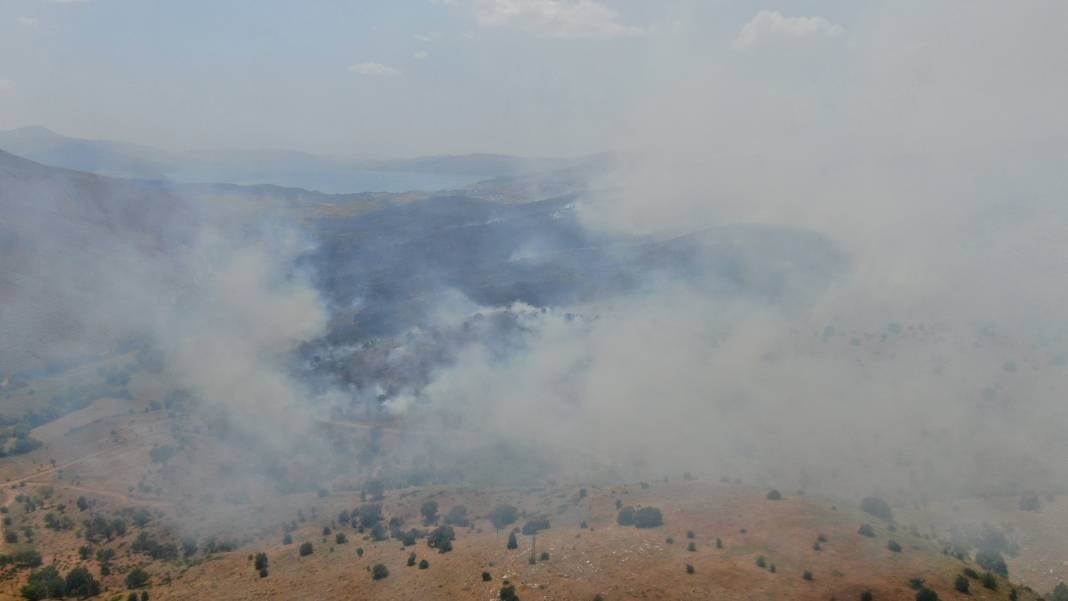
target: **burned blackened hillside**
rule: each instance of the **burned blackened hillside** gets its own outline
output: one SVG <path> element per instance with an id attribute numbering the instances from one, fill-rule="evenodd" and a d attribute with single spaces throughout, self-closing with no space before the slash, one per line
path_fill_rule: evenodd
<path id="1" fill-rule="evenodd" d="M 655 285 L 658 276 L 698 280 L 713 293 L 745 295 L 774 302 L 789 302 L 826 285 L 832 275 L 844 267 L 844 259 L 828 240 L 811 232 L 757 225 L 726 225 L 665 238 L 599 234 L 585 228 L 576 209 L 582 198 L 567 196 L 522 204 L 501 204 L 459 196 L 432 198 L 346 219 L 323 220 L 315 227 L 321 245 L 309 260 L 314 265 L 321 290 L 341 317 L 332 333 L 335 343 L 397 334 L 414 325 L 426 325 L 428 316 L 448 295 L 458 293 L 477 306 L 505 306 L 517 301 L 539 307 L 560 307 L 596 301 Z"/>

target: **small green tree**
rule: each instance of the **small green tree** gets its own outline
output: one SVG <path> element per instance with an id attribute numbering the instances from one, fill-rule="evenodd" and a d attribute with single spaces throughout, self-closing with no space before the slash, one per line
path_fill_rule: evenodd
<path id="1" fill-rule="evenodd" d="M 139 567 L 136 567 L 128 573 L 125 580 L 127 587 L 132 589 L 145 587 L 148 584 L 150 577 L 148 573 L 143 569 Z"/>
<path id="2" fill-rule="evenodd" d="M 635 512 L 634 521 L 634 526 L 638 528 L 652 528 L 661 526 L 663 522 L 662 514 L 660 509 L 655 507 L 642 507 Z"/>
<path id="3" fill-rule="evenodd" d="M 514 585 L 508 584 L 501 588 L 499 593 L 499 597 L 501 601 L 519 601 L 519 597 L 516 593 Z"/>
<path id="4" fill-rule="evenodd" d="M 420 510 L 426 524 L 434 524 L 437 520 L 438 505 L 436 501 L 430 500 L 423 503 Z"/>
<path id="5" fill-rule="evenodd" d="M 453 528 L 447 525 L 436 527 L 427 537 L 427 545 L 432 548 L 436 548 L 443 553 L 451 551 L 452 547 L 452 542 L 455 538 L 455 534 Z"/>
<path id="6" fill-rule="evenodd" d="M 981 567 L 1005 578 L 1008 578 L 1008 567 L 1002 555 L 997 550 L 981 550 L 976 553 L 975 558 L 976 563 Z"/>
<path id="7" fill-rule="evenodd" d="M 893 521 L 893 516 L 892 511 L 888 503 L 881 498 L 872 496 L 864 498 L 861 503 L 861 508 L 864 512 L 889 522 Z"/>
<path id="8" fill-rule="evenodd" d="M 25 598 L 31 601 L 38 601 L 49 598 L 62 598 L 66 590 L 66 583 L 53 564 L 44 568 L 31 572 L 26 583 L 20 590 L 20 594 Z"/>
<path id="9" fill-rule="evenodd" d="M 496 506 L 490 516 L 491 521 L 496 529 L 499 530 L 515 522 L 518 518 L 519 513 L 516 507 L 509 505 L 504 504 Z"/>

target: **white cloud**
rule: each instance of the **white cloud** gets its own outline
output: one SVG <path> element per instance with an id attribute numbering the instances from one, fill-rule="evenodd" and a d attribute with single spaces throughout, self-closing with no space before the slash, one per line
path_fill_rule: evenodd
<path id="1" fill-rule="evenodd" d="M 417 60 L 425 60 L 430 56 L 429 52 L 423 51 L 417 51 L 413 54 L 413 58 Z"/>
<path id="2" fill-rule="evenodd" d="M 10 92 L 14 90 L 14 82 L 8 79 L 4 79 L 0 78 L 0 94 L 4 94 Z"/>
<path id="3" fill-rule="evenodd" d="M 23 16 L 17 18 L 17 21 L 20 25 L 30 27 L 36 26 L 39 23 L 37 18 Z"/>
<path id="4" fill-rule="evenodd" d="M 733 49 L 738 50 L 745 50 L 754 46 L 761 38 L 769 35 L 792 38 L 799 38 L 816 36 L 833 38 L 842 35 L 845 31 L 843 27 L 821 16 L 805 17 L 787 17 L 778 11 L 761 10 L 738 33 L 733 43 Z"/>
<path id="5" fill-rule="evenodd" d="M 392 67 L 380 63 L 368 62 L 352 64 L 347 70 L 352 73 L 369 76 L 386 77 L 399 75 L 400 71 Z"/>
<path id="6" fill-rule="evenodd" d="M 428 32 L 424 33 L 414 34 L 415 39 L 422 42 L 430 42 L 440 37 L 441 34 L 438 32 Z"/>
<path id="7" fill-rule="evenodd" d="M 476 0 L 475 13 L 478 24 L 483 27 L 513 27 L 544 37 L 567 39 L 608 39 L 638 36 L 647 33 L 644 28 L 623 23 L 618 13 L 597 0 Z"/>

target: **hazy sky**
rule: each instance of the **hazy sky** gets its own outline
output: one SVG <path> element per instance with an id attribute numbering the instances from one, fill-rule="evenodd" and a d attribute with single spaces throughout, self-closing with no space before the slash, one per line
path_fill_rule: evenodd
<path id="1" fill-rule="evenodd" d="M 949 103 L 967 117 L 971 95 L 1010 89 L 1035 103 L 1025 108 L 1040 115 L 1064 100 L 1064 74 L 1048 70 L 1065 61 L 1065 2 L 947 4 L 919 2 L 661 0 L 434 0 L 288 1 L 4 0 L 0 3 L 0 129 L 40 123 L 68 135 L 118 139 L 172 148 L 273 146 L 352 155 L 402 155 L 480 151 L 543 155 L 579 154 L 633 145 L 647 111 L 666 110 L 661 99 L 708 98 L 716 119 L 766 122 L 761 106 L 774 107 L 776 133 L 806 133 L 844 120 L 851 135 L 880 135 L 886 132 L 856 127 L 880 122 L 880 110 L 909 111 L 916 105 L 901 92 L 918 86 L 942 104 L 928 114 L 944 115 Z M 1063 132 L 1064 118 L 1047 122 L 1040 127 Z M 937 99 L 944 83 L 958 97 Z M 1029 134 L 1014 121 L 1013 136 Z M 921 118 L 907 125 L 926 127 Z"/>

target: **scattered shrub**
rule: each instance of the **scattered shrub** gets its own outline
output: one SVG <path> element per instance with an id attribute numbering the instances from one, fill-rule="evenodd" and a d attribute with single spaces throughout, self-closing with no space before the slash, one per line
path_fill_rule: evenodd
<path id="1" fill-rule="evenodd" d="M 507 549 L 511 550 L 518 548 L 518 543 L 516 534 L 513 530 L 509 535 L 507 543 Z"/>
<path id="2" fill-rule="evenodd" d="M 777 501 L 782 499 L 782 495 L 777 489 L 772 489 L 767 495 L 766 499 L 770 500 Z"/>
<path id="3" fill-rule="evenodd" d="M 765 557 L 761 555 L 755 560 L 755 564 L 757 567 L 764 568 L 766 567 L 766 561 Z"/>
<path id="4" fill-rule="evenodd" d="M 873 527 L 869 524 L 862 524 L 858 530 L 858 534 L 867 537 L 875 537 L 875 532 Z"/>
<path id="5" fill-rule="evenodd" d="M 311 555 L 313 552 L 313 545 L 309 542 L 305 542 L 300 545 L 299 550 L 299 554 L 301 557 Z"/>
<path id="6" fill-rule="evenodd" d="M 424 559 L 419 562 L 418 569 L 423 570 L 423 569 L 427 569 L 429 568 L 429 564 L 428 560 Z"/>
<path id="7" fill-rule="evenodd" d="M 803 573 L 803 579 L 807 581 L 812 581 L 813 579 L 813 575 L 811 571 L 806 569 Z"/>
<path id="8" fill-rule="evenodd" d="M 931 589 L 926 587 L 921 587 L 917 592 L 915 597 L 916 601 L 938 601 L 939 597 L 935 591 Z"/>
<path id="9" fill-rule="evenodd" d="M 695 552 L 696 550 L 696 546 L 694 542 L 690 542 L 687 547 L 689 552 Z"/>
<path id="10" fill-rule="evenodd" d="M 891 552 L 899 553 L 903 550 L 899 543 L 891 539 L 887 542 L 887 547 Z"/>
<path id="11" fill-rule="evenodd" d="M 617 523 L 622 526 L 630 526 L 634 525 L 635 517 L 635 512 L 634 508 L 630 506 L 621 508 L 617 516 Z"/>
<path id="12" fill-rule="evenodd" d="M 954 584 L 954 588 L 959 592 L 966 594 L 968 594 L 970 589 L 970 583 L 969 579 L 962 574 L 961 574 L 956 577 Z"/>
<path id="13" fill-rule="evenodd" d="M 481 575 L 482 581 L 487 582 L 492 580 L 492 577 L 490 573 L 486 571 L 483 571 Z"/>
<path id="14" fill-rule="evenodd" d="M 694 566 L 691 564 L 686 564 L 686 570 L 687 574 L 694 574 L 695 572 Z"/>
<path id="15" fill-rule="evenodd" d="M 373 566 L 372 570 L 372 574 L 373 580 L 380 580 L 385 578 L 389 576 L 389 570 L 384 564 L 378 563 Z"/>

